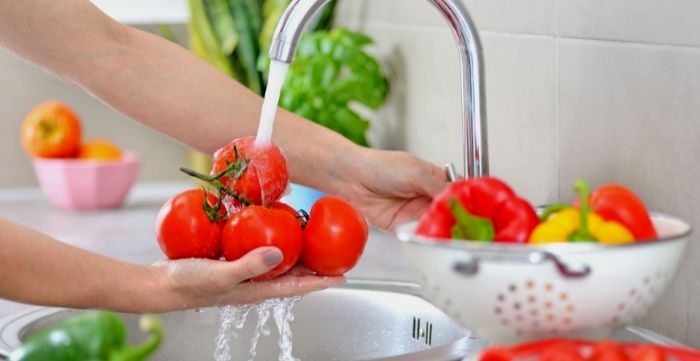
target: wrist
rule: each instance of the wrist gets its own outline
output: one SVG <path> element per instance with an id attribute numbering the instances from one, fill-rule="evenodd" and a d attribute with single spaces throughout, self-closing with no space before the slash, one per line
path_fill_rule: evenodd
<path id="1" fill-rule="evenodd" d="M 328 129 L 304 120 L 309 125 L 308 130 L 312 130 L 316 134 L 305 136 L 285 137 L 284 141 L 280 143 L 287 156 L 291 181 L 318 189 L 328 194 L 336 194 L 338 189 L 355 179 L 368 149 L 358 146 L 339 134 Z"/>
<path id="2" fill-rule="evenodd" d="M 173 286 L 169 281 L 162 267 L 141 265 L 125 263 L 124 272 L 118 277 L 114 277 L 117 281 L 110 286 L 104 285 L 111 288 L 102 291 L 101 296 L 106 298 L 98 304 L 104 304 L 106 309 L 120 312 L 139 313 L 152 313 L 168 311 L 173 307 L 168 305 L 174 300 L 172 296 L 173 292 Z"/>

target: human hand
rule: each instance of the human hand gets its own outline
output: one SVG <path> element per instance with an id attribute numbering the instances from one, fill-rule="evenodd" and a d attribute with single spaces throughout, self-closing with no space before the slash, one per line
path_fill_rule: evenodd
<path id="1" fill-rule="evenodd" d="M 248 279 L 264 274 L 282 261 L 282 255 L 278 249 L 273 247 L 261 247 L 252 251 L 237 261 L 229 262 L 200 259 L 174 260 L 166 260 L 153 265 L 152 270 L 158 281 L 160 294 L 153 302 L 152 308 L 157 312 L 232 304 L 248 304 L 257 303 L 267 299 L 287 297 L 304 294 L 324 289 L 344 282 L 344 277 L 328 277 L 316 276 L 303 269 L 294 269 L 286 275 L 273 280 L 262 282 L 253 282 Z"/>
<path id="2" fill-rule="evenodd" d="M 362 148 L 357 157 L 353 157 L 353 166 L 347 167 L 348 171 L 342 174 L 343 180 L 334 188 L 332 192 L 354 203 L 372 224 L 383 229 L 390 230 L 400 223 L 408 220 L 417 218 L 427 211 L 433 197 L 447 186 L 447 180 L 446 171 L 442 168 L 418 158 L 408 153 Z"/>

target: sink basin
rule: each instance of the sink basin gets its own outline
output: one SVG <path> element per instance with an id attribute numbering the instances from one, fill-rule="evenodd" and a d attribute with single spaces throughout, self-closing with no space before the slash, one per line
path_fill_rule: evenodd
<path id="1" fill-rule="evenodd" d="M 417 285 L 399 282 L 350 280 L 345 285 L 308 295 L 296 304 L 293 310 L 295 320 L 291 323 L 293 342 L 293 355 L 303 361 L 361 360 L 388 361 L 442 361 L 471 360 L 489 343 L 462 328 L 441 311 L 421 297 Z M 213 308 L 200 312 L 190 311 L 174 312 L 159 315 L 164 325 L 164 342 L 151 361 L 214 360 L 215 340 L 218 334 L 220 311 Z M 4 359 L 10 351 L 18 347 L 22 340 L 33 333 L 81 311 L 52 308 L 36 308 L 0 319 L 0 359 Z M 619 329 L 612 339 L 629 342 L 643 342 L 682 347 L 680 343 L 650 331 L 634 327 Z M 232 361 L 250 360 L 250 343 L 258 318 L 252 311 L 238 337 L 231 342 Z M 269 319 L 271 334 L 260 339 L 255 360 L 277 360 L 279 355 L 278 336 L 273 319 Z M 121 314 L 129 329 L 130 343 L 142 342 L 137 315 Z"/>
<path id="2" fill-rule="evenodd" d="M 295 319 L 291 324 L 293 341 L 293 355 L 303 361 L 358 360 L 460 360 L 485 346 L 485 341 L 472 336 L 438 309 L 417 295 L 418 289 L 416 285 L 392 282 L 362 281 L 351 281 L 342 287 L 330 289 L 308 295 L 296 304 L 293 312 Z M 214 360 L 215 340 L 218 333 L 220 312 L 215 307 L 201 312 L 189 311 L 167 313 L 160 315 L 164 325 L 164 341 L 157 354 L 152 360 Z M 13 349 L 19 346 L 21 340 L 34 332 L 81 311 L 50 308 L 40 308 L 0 320 L 0 354 L 5 356 Z M 253 311 L 231 345 L 233 361 L 250 359 L 250 343 L 256 325 L 257 317 Z M 272 332 L 270 336 L 262 336 L 258 344 L 256 360 L 276 360 L 279 354 L 278 333 L 272 319 L 268 323 Z M 138 328 L 138 316 L 125 313 L 122 317 L 128 325 L 131 342 L 139 342 L 142 335 Z"/>

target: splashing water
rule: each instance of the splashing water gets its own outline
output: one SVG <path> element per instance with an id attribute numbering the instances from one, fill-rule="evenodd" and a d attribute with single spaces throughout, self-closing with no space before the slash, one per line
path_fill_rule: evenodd
<path id="1" fill-rule="evenodd" d="M 236 330 L 242 329 L 249 313 L 256 306 L 252 305 L 232 306 L 222 306 L 221 311 L 219 333 L 216 339 L 216 348 L 214 354 L 215 361 L 231 361 L 231 350 L 230 345 L 232 338 L 238 337 Z"/>
<path id="2" fill-rule="evenodd" d="M 262 108 L 257 136 L 255 143 L 256 147 L 265 146 L 271 144 L 272 132 L 275 117 L 279 100 L 281 90 L 288 70 L 289 64 L 281 62 L 272 59 L 270 66 L 268 81 Z"/>
<path id="3" fill-rule="evenodd" d="M 301 299 L 300 295 L 292 298 L 271 299 L 255 305 L 231 306 L 222 307 L 220 321 L 219 333 L 216 339 L 216 349 L 214 355 L 215 361 L 232 361 L 231 343 L 238 335 L 237 331 L 243 328 L 249 314 L 254 310 L 257 315 L 257 322 L 253 337 L 250 342 L 250 361 L 254 360 L 257 354 L 257 345 L 261 336 L 269 336 L 271 332 L 267 324 L 272 314 L 279 334 L 278 344 L 280 349 L 278 361 L 300 361 L 292 356 L 292 335 L 290 322 L 294 320 L 292 312 L 293 306 Z"/>
<path id="4" fill-rule="evenodd" d="M 256 307 L 258 315 L 257 325 L 252 339 L 251 339 L 249 352 L 251 357 L 249 361 L 253 361 L 257 353 L 256 348 L 257 348 L 257 344 L 261 335 L 269 336 L 270 330 L 266 325 L 272 312 L 270 312 L 274 307 L 278 300 L 272 299 L 264 302 L 260 304 Z"/>
<path id="5" fill-rule="evenodd" d="M 277 361 L 299 361 L 299 359 L 292 357 L 292 335 L 290 322 L 294 320 L 292 310 L 294 305 L 302 298 L 298 296 L 289 298 L 283 300 L 275 306 L 274 315 L 275 323 L 279 332 L 280 336 L 278 343 L 280 350 L 280 354 Z"/>

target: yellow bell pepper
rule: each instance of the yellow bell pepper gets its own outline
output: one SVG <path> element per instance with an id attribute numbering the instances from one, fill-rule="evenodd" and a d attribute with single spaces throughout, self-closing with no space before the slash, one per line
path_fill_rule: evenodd
<path id="1" fill-rule="evenodd" d="M 565 208 L 550 215 L 534 229 L 529 238 L 529 244 L 543 244 L 573 241 L 588 241 L 611 245 L 633 243 L 634 235 L 620 223 L 613 221 L 605 221 L 597 214 L 591 211 L 588 206 L 588 186 L 583 182 L 577 182 L 576 187 L 581 196 L 581 205 L 580 210 L 572 207 Z"/>
<path id="2" fill-rule="evenodd" d="M 572 207 L 557 212 L 548 217 L 546 221 L 539 224 L 533 231 L 530 236 L 529 241 L 532 244 L 542 244 L 560 242 L 567 242 L 569 236 L 579 229 L 580 223 L 580 211 Z M 634 243 L 634 238 L 630 231 L 619 223 L 614 221 L 605 222 L 600 216 L 594 213 L 588 213 L 588 229 L 593 238 L 589 241 L 596 241 L 602 244 L 617 244 Z"/>

